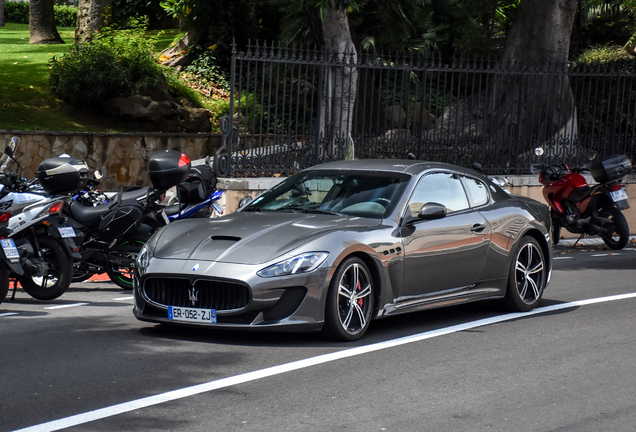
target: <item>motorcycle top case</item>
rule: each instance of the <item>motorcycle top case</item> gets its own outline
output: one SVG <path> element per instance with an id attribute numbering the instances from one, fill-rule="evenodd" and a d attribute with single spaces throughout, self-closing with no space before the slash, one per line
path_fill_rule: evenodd
<path id="1" fill-rule="evenodd" d="M 597 160 L 593 161 L 591 168 L 591 174 L 595 181 L 602 184 L 618 180 L 622 178 L 632 170 L 632 163 L 628 157 L 624 155 L 613 155 Z"/>
<path id="2" fill-rule="evenodd" d="M 207 164 L 193 166 L 191 169 L 190 174 L 185 181 L 177 185 L 177 193 L 179 201 L 187 204 L 200 202 L 206 199 L 216 188 L 217 179 L 214 170 Z"/>
<path id="3" fill-rule="evenodd" d="M 43 160 L 38 167 L 37 176 L 42 187 L 50 194 L 70 193 L 82 188 L 85 186 L 88 179 L 88 165 L 82 160 L 71 157 L 58 157 Z"/>
<path id="4" fill-rule="evenodd" d="M 148 174 L 151 181 L 154 186 L 159 189 L 168 189 L 186 180 L 190 172 L 191 162 L 187 155 L 175 150 L 161 150 L 153 153 L 148 163 Z"/>
<path id="5" fill-rule="evenodd" d="M 123 205 L 115 208 L 105 215 L 101 221 L 98 229 L 100 232 L 100 238 L 107 241 L 123 236 L 135 230 L 141 223 L 143 216 L 143 211 L 139 206 L 133 205 Z"/>

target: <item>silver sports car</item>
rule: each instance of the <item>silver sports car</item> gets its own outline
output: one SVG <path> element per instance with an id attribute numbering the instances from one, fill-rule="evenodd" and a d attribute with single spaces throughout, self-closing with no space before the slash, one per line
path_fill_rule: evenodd
<path id="1" fill-rule="evenodd" d="M 318 330 L 335 340 L 356 340 L 364 334 L 372 319 L 491 298 L 511 311 L 528 311 L 537 306 L 550 279 L 552 264 L 551 220 L 547 206 L 527 198 L 511 195 L 478 172 L 452 165 L 408 160 L 360 160 L 329 163 L 298 172 L 236 212 L 217 219 L 192 219 L 172 223 L 154 235 L 139 253 L 134 283 L 134 316 L 143 321 L 194 325 L 232 329 Z"/>

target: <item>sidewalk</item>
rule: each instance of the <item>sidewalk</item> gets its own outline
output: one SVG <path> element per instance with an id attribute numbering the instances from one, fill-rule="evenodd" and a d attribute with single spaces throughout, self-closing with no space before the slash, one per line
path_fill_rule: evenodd
<path id="1" fill-rule="evenodd" d="M 571 247 L 575 244 L 582 246 L 587 246 L 604 245 L 602 238 L 598 237 L 588 237 L 586 236 L 577 242 L 578 237 L 576 238 L 560 239 L 560 240 L 557 246 L 567 246 Z M 636 235 L 632 235 L 626 247 L 636 247 Z"/>

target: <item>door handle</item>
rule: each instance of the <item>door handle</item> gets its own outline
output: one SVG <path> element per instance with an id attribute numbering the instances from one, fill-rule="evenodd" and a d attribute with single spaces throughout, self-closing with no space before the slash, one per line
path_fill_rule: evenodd
<path id="1" fill-rule="evenodd" d="M 475 224 L 470 228 L 471 232 L 481 233 L 486 227 L 484 224 Z"/>

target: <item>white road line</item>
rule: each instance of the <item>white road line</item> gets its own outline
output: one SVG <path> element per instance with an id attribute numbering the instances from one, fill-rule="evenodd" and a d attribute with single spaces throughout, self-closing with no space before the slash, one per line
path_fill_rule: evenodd
<path id="1" fill-rule="evenodd" d="M 554 260 L 565 259 L 572 259 L 573 257 L 568 256 L 566 257 L 554 257 Z"/>
<path id="2" fill-rule="evenodd" d="M 25 428 L 13 432 L 49 432 L 71 427 L 156 405 L 252 381 L 322 364 L 420 341 L 475 328 L 553 311 L 618 300 L 636 298 L 636 292 L 624 294 L 559 304 L 538 308 L 526 313 L 512 313 L 483 319 L 387 341 L 349 349 L 296 361 L 184 388 L 119 404 Z"/>
<path id="3" fill-rule="evenodd" d="M 0 317 L 5 316 L 19 315 L 18 314 L 17 312 L 7 312 L 9 313 L 4 313 L 0 314 Z"/>
<path id="4" fill-rule="evenodd" d="M 121 297 L 113 299 L 113 300 L 118 301 L 129 300 L 134 299 L 134 296 L 129 296 L 125 297 Z"/>
<path id="5" fill-rule="evenodd" d="M 605 253 L 603 254 L 599 254 L 589 255 L 592 257 L 598 257 L 613 256 L 617 256 L 621 254 L 619 253 Z"/>
<path id="6" fill-rule="evenodd" d="M 74 307 L 86 305 L 90 304 L 88 303 L 78 303 L 74 304 L 68 304 L 52 306 L 44 307 L 44 309 L 58 309 Z"/>

